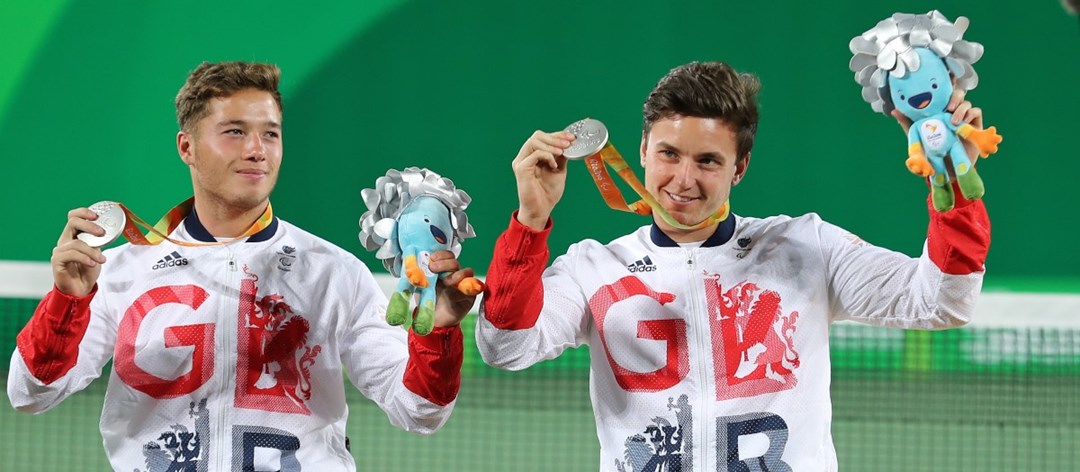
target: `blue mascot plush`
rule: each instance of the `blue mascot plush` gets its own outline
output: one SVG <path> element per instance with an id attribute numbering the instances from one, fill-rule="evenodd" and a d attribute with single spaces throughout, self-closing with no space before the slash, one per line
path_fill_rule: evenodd
<path id="1" fill-rule="evenodd" d="M 951 169 L 961 193 L 968 200 L 981 198 L 985 192 L 983 184 L 961 141 L 973 142 L 982 158 L 996 152 L 1002 139 L 993 127 L 982 130 L 965 123 L 953 126 L 950 113 L 945 109 L 956 86 L 968 91 L 977 85 L 977 76 L 971 65 L 981 57 L 983 49 L 980 44 L 961 40 L 969 20 L 960 16 L 954 25 L 936 10 L 925 15 L 895 14 L 851 41 L 848 48 L 855 54 L 850 65 L 863 89 L 863 98 L 869 102 L 874 110 L 888 115 L 895 109 L 913 122 L 908 133 L 908 158 L 905 163 L 912 173 L 930 179 L 932 204 L 937 211 L 947 211 L 954 207 L 955 197 L 947 162 L 951 162 Z"/>
<path id="2" fill-rule="evenodd" d="M 449 250 L 457 256 L 460 252 L 460 241 L 476 235 L 466 219 L 464 211 L 471 199 L 465 192 L 454 187 L 453 182 L 429 170 L 412 167 L 401 171 L 391 170 L 376 181 L 376 188 L 363 190 L 362 195 L 368 210 L 360 219 L 360 240 L 367 250 L 378 250 L 376 255 L 399 281 L 390 299 L 386 315 L 387 322 L 392 325 L 402 325 L 420 335 L 427 335 L 433 330 L 436 287 L 439 275 L 429 269 L 430 254 L 442 250 Z M 483 291 L 483 284 L 473 276 L 460 281 L 457 288 L 464 293 L 474 295 Z M 411 302 L 418 293 L 419 298 L 413 311 Z"/>

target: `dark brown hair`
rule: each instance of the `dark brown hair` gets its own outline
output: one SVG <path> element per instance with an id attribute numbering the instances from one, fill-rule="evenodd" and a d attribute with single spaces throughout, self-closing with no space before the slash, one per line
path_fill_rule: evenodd
<path id="1" fill-rule="evenodd" d="M 270 93 L 277 105 L 280 113 L 282 109 L 281 97 L 278 88 L 280 77 L 280 69 L 272 64 L 233 61 L 217 63 L 203 62 L 189 75 L 185 83 L 176 96 L 175 103 L 178 123 L 181 130 L 194 134 L 196 124 L 209 113 L 209 103 L 211 99 L 227 97 L 245 89 L 253 89 Z"/>
<path id="2" fill-rule="evenodd" d="M 743 158 L 752 148 L 758 125 L 758 107 L 756 97 L 760 89 L 760 81 L 753 74 L 737 72 L 727 64 L 720 62 L 694 62 L 674 68 L 658 82 L 645 101 L 643 108 L 643 132 L 646 136 L 655 122 L 675 115 L 693 117 L 718 119 L 731 126 L 735 130 L 738 158 Z"/>

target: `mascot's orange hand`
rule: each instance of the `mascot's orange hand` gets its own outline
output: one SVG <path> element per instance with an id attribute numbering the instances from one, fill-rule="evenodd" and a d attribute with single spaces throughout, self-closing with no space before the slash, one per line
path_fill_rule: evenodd
<path id="1" fill-rule="evenodd" d="M 934 174 L 933 167 L 929 162 L 920 142 L 916 142 L 909 145 L 908 153 L 909 157 L 905 162 L 908 169 L 915 174 L 924 177 L 928 177 Z"/>
<path id="2" fill-rule="evenodd" d="M 934 174 L 933 168 L 926 157 L 924 155 L 920 156 L 911 156 L 905 162 L 908 169 L 915 174 L 924 177 L 928 177 Z"/>
<path id="3" fill-rule="evenodd" d="M 996 127 L 992 126 L 982 130 L 973 130 L 970 134 L 967 139 L 974 143 L 978 147 L 981 157 L 985 158 L 998 151 L 998 144 L 1002 142 L 1003 138 L 996 131 Z"/>
<path id="4" fill-rule="evenodd" d="M 484 288 L 483 282 L 474 277 L 467 277 L 457 284 L 457 289 L 464 294 L 471 296 L 476 295 L 482 292 Z"/>
<path id="5" fill-rule="evenodd" d="M 430 285 L 427 278 L 422 268 L 418 265 L 414 256 L 408 256 L 404 262 L 406 276 L 412 285 L 421 288 L 426 288 Z"/>

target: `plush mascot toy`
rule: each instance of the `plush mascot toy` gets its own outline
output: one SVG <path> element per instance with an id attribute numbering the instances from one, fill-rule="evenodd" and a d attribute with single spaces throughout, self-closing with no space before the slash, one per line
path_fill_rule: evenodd
<path id="1" fill-rule="evenodd" d="M 983 183 L 970 160 L 961 140 L 973 142 L 983 158 L 997 151 L 1001 139 L 994 126 L 981 131 L 966 123 L 953 125 L 946 107 L 956 86 L 968 91 L 977 85 L 978 77 L 971 65 L 983 55 L 982 45 L 960 39 L 968 26 L 968 19 L 960 16 L 954 25 L 936 10 L 925 15 L 897 14 L 878 23 L 874 28 L 851 40 L 849 47 L 854 55 L 849 65 L 858 83 L 863 86 L 862 95 L 874 110 L 888 115 L 897 110 L 913 122 L 908 134 L 908 157 L 906 164 L 911 173 L 930 178 L 932 204 L 937 211 L 947 211 L 954 206 L 955 198 L 945 158 L 949 155 L 959 188 L 965 199 L 980 199 L 984 193 Z"/>
<path id="2" fill-rule="evenodd" d="M 471 199 L 464 191 L 455 189 L 453 182 L 425 169 L 411 167 L 401 171 L 390 170 L 376 181 L 376 188 L 362 190 L 362 197 L 368 209 L 360 219 L 361 231 L 359 235 L 362 244 L 368 251 L 377 250 L 376 255 L 399 281 L 390 299 L 386 315 L 387 322 L 392 325 L 403 325 L 420 335 L 427 335 L 433 330 L 436 289 L 439 274 L 432 273 L 429 269 L 430 254 L 440 250 L 450 250 L 457 256 L 460 252 L 460 241 L 476 235 L 467 221 L 464 211 Z M 477 278 L 469 277 L 458 284 L 457 288 L 470 296 L 482 292 L 483 285 Z M 414 319 L 410 301 L 419 293 Z"/>

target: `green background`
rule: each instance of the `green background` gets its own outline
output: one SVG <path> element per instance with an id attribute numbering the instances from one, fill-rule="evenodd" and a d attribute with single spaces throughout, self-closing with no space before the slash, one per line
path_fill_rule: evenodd
<path id="1" fill-rule="evenodd" d="M 1000 152 L 980 164 L 994 225 L 994 244 L 987 263 L 990 282 L 1007 277 L 1077 278 L 1080 252 L 1070 250 L 1078 225 L 1072 211 L 1080 198 L 1075 180 L 1080 164 L 1068 139 L 1079 123 L 1080 35 L 1077 22 L 1057 1 L 974 3 L 954 1 L 855 2 L 609 1 L 496 2 L 376 1 L 311 4 L 277 0 L 254 3 L 89 1 L 6 2 L 0 9 L 0 154 L 5 172 L 0 198 L 7 206 L 0 238 L 0 260 L 47 260 L 68 209 L 106 199 L 120 200 L 151 221 L 190 194 L 190 175 L 176 155 L 173 99 L 188 72 L 200 62 L 234 59 L 275 62 L 283 68 L 286 161 L 273 201 L 279 215 L 358 254 L 374 268 L 380 265 L 357 244 L 357 219 L 364 210 L 359 193 L 388 169 L 422 165 L 449 177 L 475 198 L 468 214 L 479 236 L 465 245 L 462 261 L 484 273 L 494 241 L 517 205 L 510 161 L 534 129 L 555 130 L 588 115 L 607 123 L 614 143 L 637 169 L 641 102 L 657 80 L 672 67 L 693 60 L 723 60 L 762 77 L 761 125 L 748 178 L 733 191 L 734 212 L 754 216 L 814 212 L 874 243 L 912 254 L 919 253 L 926 225 L 925 184 L 905 170 L 906 140 L 893 120 L 870 110 L 848 68 L 848 41 L 895 11 L 925 12 L 936 7 L 951 19 L 963 14 L 972 20 L 965 38 L 982 43 L 987 51 L 976 67 L 982 83 L 968 95 L 1005 138 Z M 647 222 L 641 217 L 607 210 L 583 167 L 574 165 L 565 198 L 554 214 L 553 254 L 585 236 L 605 242 Z"/>
<path id="2" fill-rule="evenodd" d="M 449 177 L 475 198 L 468 214 L 479 236 L 465 243 L 462 261 L 484 273 L 496 238 L 516 206 L 510 160 L 534 129 L 555 130 L 587 115 L 605 121 L 616 145 L 636 169 L 641 103 L 658 78 L 675 66 L 693 60 L 723 60 L 762 77 L 762 119 L 749 176 L 733 191 L 733 211 L 747 216 L 814 212 L 876 244 L 916 255 L 926 232 L 925 185 L 905 170 L 906 140 L 892 119 L 871 112 L 848 68 L 848 41 L 895 11 L 969 16 L 967 39 L 983 43 L 987 53 L 976 65 L 982 84 L 968 95 L 1005 138 L 1001 152 L 980 164 L 994 226 L 986 286 L 1013 290 L 1080 292 L 1080 253 L 1074 250 L 1079 165 L 1072 142 L 1080 106 L 1080 25 L 1054 0 L 1028 2 L 892 1 L 555 1 L 539 2 L 366 0 L 361 2 L 45 1 L 0 4 L 0 198 L 6 213 L 0 222 L 0 260 L 47 261 L 69 209 L 105 199 L 120 200 L 151 221 L 190 194 L 190 176 L 176 155 L 173 98 L 188 72 L 203 60 L 273 61 L 283 68 L 286 162 L 273 200 L 277 214 L 356 253 L 372 267 L 382 267 L 356 240 L 362 190 L 391 168 L 422 165 Z M 1079 335 L 1036 331 L 967 329 L 942 333 L 914 333 L 846 327 L 833 329 L 834 438 L 844 470 L 1067 470 L 1080 462 Z M 456 413 L 441 433 L 425 439 L 392 429 L 377 409 L 352 391 L 350 434 L 360 470 L 596 470 L 597 446 L 588 402 L 586 349 L 577 350 L 520 374 L 484 367 L 467 341 L 465 377 Z M 105 466 L 97 425 L 105 382 L 99 381 L 44 416 L 33 417 L 0 407 L 0 470 L 103 470 Z M 585 236 L 607 242 L 647 220 L 607 210 L 583 168 L 572 168 L 567 194 L 554 215 L 553 254 Z M 0 299 L 0 347 L 7 353 L 36 300 Z M 1059 341 L 1060 356 L 1048 355 L 1040 343 L 1048 336 Z M 992 362 L 971 360 L 988 348 Z"/>

